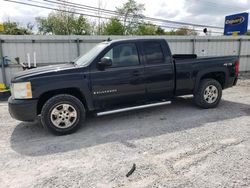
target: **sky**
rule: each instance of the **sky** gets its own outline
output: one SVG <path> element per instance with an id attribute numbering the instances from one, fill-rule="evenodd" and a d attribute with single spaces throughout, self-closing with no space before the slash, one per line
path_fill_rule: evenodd
<path id="1" fill-rule="evenodd" d="M 250 0 L 186 0 L 135 0 L 139 3 L 145 4 L 145 10 L 143 14 L 150 17 L 161 18 L 176 21 L 187 22 L 197 24 L 203 24 L 224 27 L 224 20 L 226 15 L 242 12 L 250 12 Z M 0 22 L 6 21 L 8 19 L 16 21 L 23 25 L 25 25 L 29 22 L 33 23 L 35 21 L 35 17 L 46 17 L 50 11 L 45 9 L 30 7 L 31 6 L 20 5 L 0 0 Z M 121 7 L 127 0 L 70 0 L 71 2 L 78 3 L 86 5 L 98 7 L 99 2 L 101 2 L 101 7 L 107 9 L 114 10 L 118 7 Z M 30 3 L 35 3 L 33 2 L 38 1 L 45 2 L 41 0 L 30 0 Z M 22 0 L 15 0 L 20 1 Z"/>

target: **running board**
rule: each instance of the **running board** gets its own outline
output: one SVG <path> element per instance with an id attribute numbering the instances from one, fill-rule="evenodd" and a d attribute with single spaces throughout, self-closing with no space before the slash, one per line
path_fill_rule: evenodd
<path id="1" fill-rule="evenodd" d="M 160 106 L 168 104 L 171 104 L 171 101 L 164 101 L 166 102 L 161 102 L 149 104 L 137 106 L 132 107 L 128 107 L 114 110 L 107 111 L 101 112 L 96 113 L 97 116 L 102 116 L 111 114 L 123 112 L 128 111 L 134 110 L 147 108 L 151 107 Z"/>

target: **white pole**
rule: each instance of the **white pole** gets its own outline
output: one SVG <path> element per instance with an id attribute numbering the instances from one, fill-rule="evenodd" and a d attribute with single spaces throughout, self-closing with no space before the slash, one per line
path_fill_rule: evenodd
<path id="1" fill-rule="evenodd" d="M 33 53 L 34 59 L 34 67 L 36 67 L 36 52 Z"/>
<path id="2" fill-rule="evenodd" d="M 31 64 L 30 63 L 30 54 L 28 52 L 27 55 L 28 66 L 30 69 Z"/>

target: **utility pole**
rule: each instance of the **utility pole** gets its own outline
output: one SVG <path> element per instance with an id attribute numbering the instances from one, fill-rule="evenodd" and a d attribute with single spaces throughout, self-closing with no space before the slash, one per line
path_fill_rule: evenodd
<path id="1" fill-rule="evenodd" d="M 99 22 L 101 22 L 100 18 L 101 20 L 100 15 L 101 1 L 102 0 L 98 0 L 98 35 L 102 34 L 101 33 L 101 23 Z"/>

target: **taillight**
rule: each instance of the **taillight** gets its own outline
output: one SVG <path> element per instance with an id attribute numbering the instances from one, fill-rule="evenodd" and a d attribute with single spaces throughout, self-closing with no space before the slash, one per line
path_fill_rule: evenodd
<path id="1" fill-rule="evenodd" d="M 235 62 L 235 74 L 238 75 L 239 71 L 239 67 L 240 61 L 238 60 L 236 61 Z"/>

